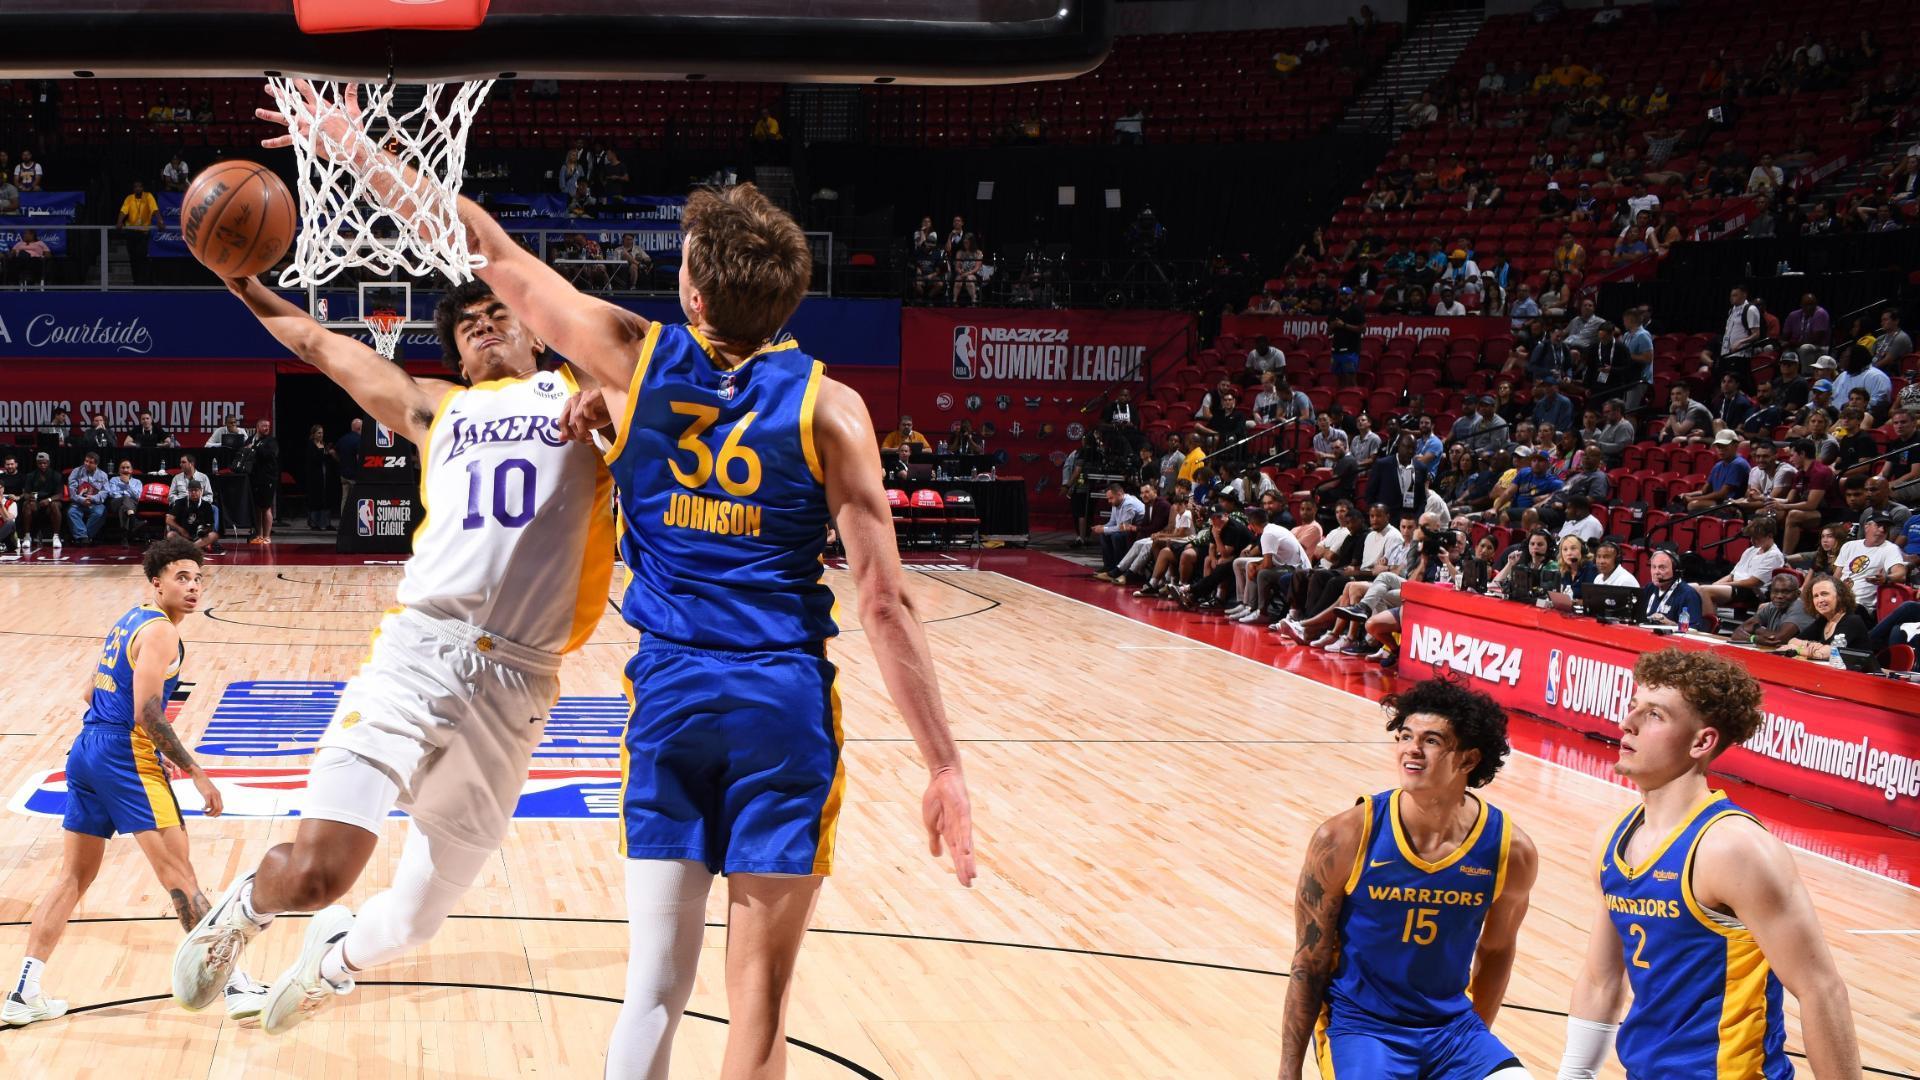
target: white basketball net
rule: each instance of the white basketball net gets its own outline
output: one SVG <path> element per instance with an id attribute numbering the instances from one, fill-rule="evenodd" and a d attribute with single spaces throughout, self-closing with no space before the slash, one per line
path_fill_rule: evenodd
<path id="1" fill-rule="evenodd" d="M 375 350 L 388 361 L 396 358 L 399 343 L 405 328 L 405 322 L 397 312 L 387 311 L 376 311 L 365 316 L 363 320 L 369 329 Z"/>
<path id="2" fill-rule="evenodd" d="M 297 163 L 300 223 L 293 264 L 279 276 L 283 289 L 322 284 L 349 268 L 364 268 L 381 277 L 444 275 L 455 283 L 467 281 L 486 260 L 471 253 L 457 215 L 469 130 L 493 83 L 489 80 L 420 86 L 418 104 L 397 113 L 396 90 L 404 90 L 410 101 L 414 88 L 304 79 L 315 95 L 313 101 L 289 78 L 271 77 L 267 86 L 288 121 Z M 353 125 L 341 123 L 357 103 L 359 116 Z"/>

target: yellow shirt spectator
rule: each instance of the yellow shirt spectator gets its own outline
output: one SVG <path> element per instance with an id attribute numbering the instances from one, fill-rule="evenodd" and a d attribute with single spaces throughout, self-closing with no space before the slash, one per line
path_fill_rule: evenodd
<path id="1" fill-rule="evenodd" d="M 763 113 L 753 126 L 751 136 L 754 140 L 767 141 L 777 141 L 782 138 L 780 126 L 777 120 L 769 113 Z"/>
<path id="2" fill-rule="evenodd" d="M 1583 83 L 1590 73 L 1587 69 L 1577 63 L 1571 63 L 1555 69 L 1552 73 L 1552 81 L 1557 85 L 1564 88 L 1570 88 Z"/>
<path id="3" fill-rule="evenodd" d="M 1582 81 L 1582 85 L 1588 89 L 1598 89 L 1604 87 L 1606 81 L 1605 76 L 1598 72 L 1588 72 Z"/>
<path id="4" fill-rule="evenodd" d="M 157 211 L 157 202 L 152 194 L 143 190 L 138 190 L 126 196 L 120 207 L 118 227 L 147 229 Z"/>
<path id="5" fill-rule="evenodd" d="M 911 443 L 920 449 L 930 452 L 932 448 L 925 435 L 918 431 L 910 430 L 896 430 L 887 434 L 882 441 L 881 448 L 887 450 L 900 450 L 906 443 Z"/>
<path id="6" fill-rule="evenodd" d="M 1192 482 L 1196 472 L 1203 465 L 1206 456 L 1204 451 L 1197 446 L 1188 451 L 1176 479 Z"/>
<path id="7" fill-rule="evenodd" d="M 1664 113 L 1670 108 L 1670 95 L 1663 89 L 1656 89 L 1656 91 L 1648 97 L 1645 109 L 1645 115 L 1651 117 Z"/>

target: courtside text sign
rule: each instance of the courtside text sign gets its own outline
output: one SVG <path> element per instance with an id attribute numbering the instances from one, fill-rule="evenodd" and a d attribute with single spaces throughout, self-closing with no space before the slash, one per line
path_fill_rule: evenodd
<path id="1" fill-rule="evenodd" d="M 1714 771 L 1909 831 L 1920 831 L 1920 715 L 1806 689 L 1815 677 L 1858 685 L 1869 677 L 1832 672 L 1722 644 L 1659 636 L 1635 628 L 1605 627 L 1506 602 L 1409 583 L 1402 612 L 1402 675 L 1414 678 L 1450 677 L 1486 692 L 1506 706 L 1585 732 L 1617 739 L 1634 692 L 1633 665 L 1641 652 L 1669 647 L 1713 650 L 1750 666 L 1763 683 L 1765 721 L 1752 739 L 1715 760 Z M 1911 699 L 1920 710 L 1920 694 L 1888 683 Z"/>

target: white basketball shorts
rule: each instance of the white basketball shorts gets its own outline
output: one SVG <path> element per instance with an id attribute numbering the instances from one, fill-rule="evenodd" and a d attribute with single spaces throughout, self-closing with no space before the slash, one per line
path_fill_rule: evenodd
<path id="1" fill-rule="evenodd" d="M 404 607 L 386 616 L 377 632 L 370 657 L 347 686 L 319 747 L 343 749 L 379 767 L 398 789 L 397 805 L 436 831 L 477 847 L 496 848 L 504 839 L 550 711 L 557 700 L 560 657 L 510 642 L 472 625 Z M 387 807 L 348 807 L 322 790 L 322 778 L 315 776 L 306 815 L 357 825 L 378 832 Z"/>

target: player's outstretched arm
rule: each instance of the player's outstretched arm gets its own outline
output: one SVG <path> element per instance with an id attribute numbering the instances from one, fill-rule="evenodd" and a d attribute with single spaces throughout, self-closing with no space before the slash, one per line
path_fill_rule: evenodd
<path id="1" fill-rule="evenodd" d="M 133 671 L 136 723 L 170 764 L 188 772 L 206 804 L 205 816 L 218 817 L 223 808 L 221 796 L 203 769 L 185 747 L 167 718 L 165 685 L 167 671 L 179 653 L 178 631 L 169 620 L 154 619 L 140 629 L 128 649 Z"/>
<path id="2" fill-rule="evenodd" d="M 1321 824 L 1310 841 L 1295 895 L 1296 942 L 1283 1009 L 1280 1080 L 1299 1080 L 1302 1062 L 1311 1042 L 1312 1031 L 1321 1012 L 1338 957 L 1338 921 L 1360 846 L 1367 808 L 1364 804 L 1349 809 Z"/>
<path id="3" fill-rule="evenodd" d="M 1848 991 L 1822 933 L 1817 916 L 1789 849 L 1760 825 L 1744 817 L 1729 817 L 1715 824 L 1701 840 L 1695 859 L 1695 896 L 1702 904 L 1728 909 L 1748 927 L 1775 975 L 1800 1004 L 1802 1036 L 1809 1065 L 1816 1080 L 1858 1080 L 1863 1074 Z"/>
<path id="4" fill-rule="evenodd" d="M 423 444 L 440 398 L 454 384 L 433 380 L 418 380 L 406 374 L 403 368 L 356 340 L 323 327 L 306 312 L 269 289 L 256 278 L 228 279 L 227 285 L 274 337 L 300 360 L 316 368 L 349 393 L 372 417 L 417 445 Z"/>
<path id="5" fill-rule="evenodd" d="M 1530 838 L 1516 826 L 1513 831 L 1504 884 L 1486 917 L 1474 960 L 1469 989 L 1476 1013 L 1490 1029 L 1493 1025 L 1505 995 L 1516 953 L 1518 933 L 1529 907 L 1531 889 L 1537 876 L 1538 864 L 1537 850 Z"/>
<path id="6" fill-rule="evenodd" d="M 891 698 L 905 720 L 931 774 L 921 807 L 932 854 L 938 856 L 946 847 L 961 885 L 970 885 L 974 875 L 970 803 L 959 755 L 946 719 L 925 634 L 905 585 L 884 488 L 876 438 L 864 401 L 847 386 L 823 378 L 816 402 L 812 432 L 824 475 L 828 505 L 847 553 L 847 560 L 857 588 L 859 614 Z"/>
<path id="7" fill-rule="evenodd" d="M 1593 1080 L 1612 1048 L 1614 1032 L 1626 1008 L 1629 987 L 1621 944 L 1602 894 L 1590 926 L 1585 960 L 1573 986 L 1569 1011 L 1567 1038 L 1557 1080 Z M 1596 846 L 1599 853 L 1593 865 L 1597 865 L 1612 837 L 1612 824 L 1602 828 Z"/>

